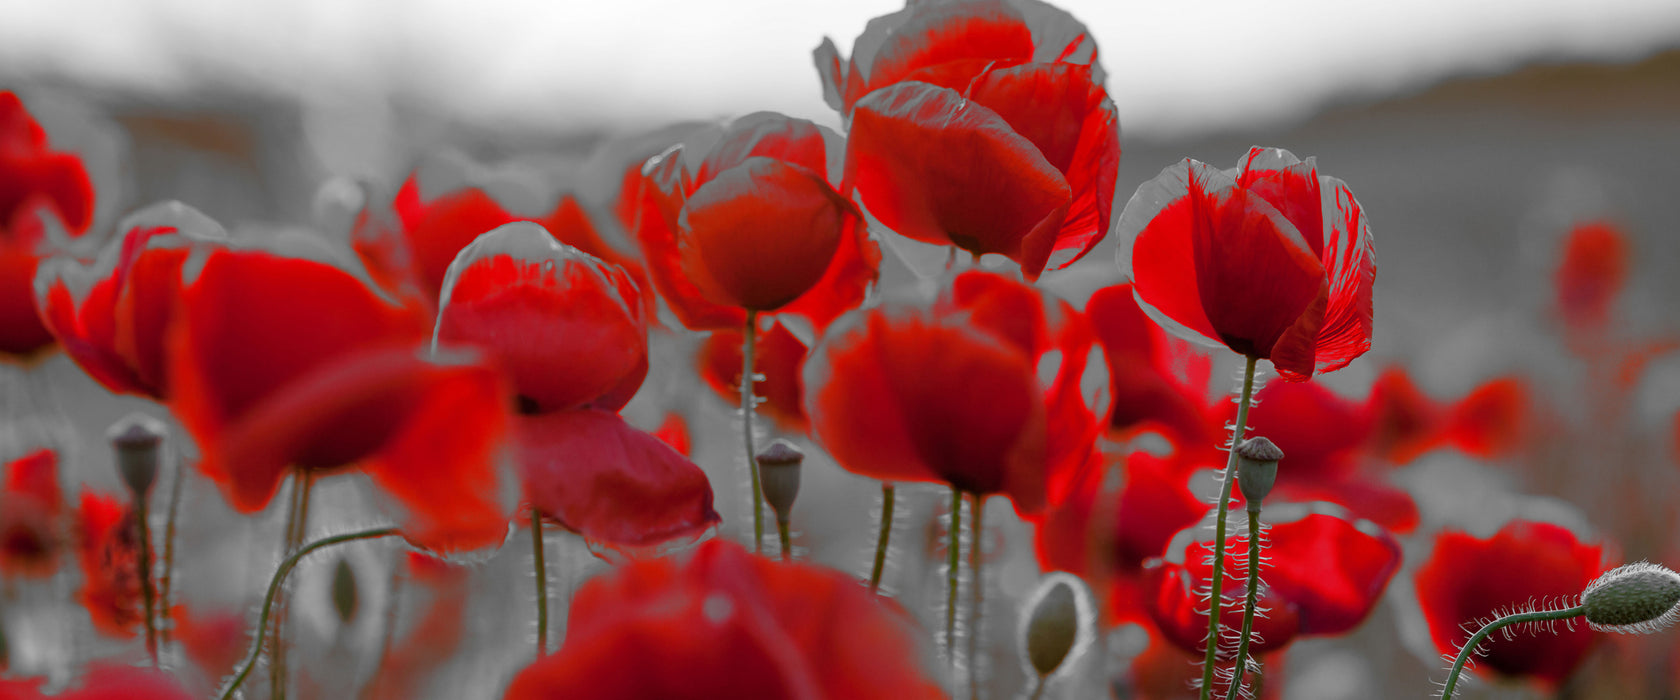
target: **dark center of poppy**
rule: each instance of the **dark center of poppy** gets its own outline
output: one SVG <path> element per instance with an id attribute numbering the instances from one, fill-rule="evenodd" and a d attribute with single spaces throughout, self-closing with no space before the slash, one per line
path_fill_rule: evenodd
<path id="1" fill-rule="evenodd" d="M 516 396 L 517 412 L 522 415 L 535 415 L 541 413 L 541 408 L 537 401 L 529 397 L 522 395 Z"/>

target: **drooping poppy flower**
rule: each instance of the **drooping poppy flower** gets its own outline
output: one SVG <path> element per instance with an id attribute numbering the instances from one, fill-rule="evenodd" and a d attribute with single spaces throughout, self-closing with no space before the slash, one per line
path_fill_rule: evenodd
<path id="1" fill-rule="evenodd" d="M 171 407 L 204 452 L 198 468 L 219 485 L 237 511 L 249 513 L 264 509 L 292 470 L 322 475 L 357 466 L 405 507 L 399 521 L 408 540 L 431 549 L 457 550 L 499 543 L 506 537 L 508 513 L 501 501 L 495 463 L 511 402 L 507 387 L 493 368 L 461 353 L 428 356 L 425 347 L 429 324 L 425 318 L 384 300 L 353 275 L 326 263 L 255 250 L 218 249 L 207 254 L 197 275 L 183 290 L 171 348 Z"/>
<path id="2" fill-rule="evenodd" d="M 1129 283 L 1099 289 L 1088 299 L 1085 311 L 1107 358 L 1112 396 L 1109 426 L 1123 434 L 1154 427 L 1162 429 L 1179 450 L 1196 450 L 1217 444 L 1221 438 L 1210 416 L 1216 403 L 1206 398 L 1212 367 L 1210 359 L 1189 349 L 1186 343 L 1163 332 L 1139 307 Z M 1182 381 L 1173 366 L 1176 362 L 1184 365 Z"/>
<path id="3" fill-rule="evenodd" d="M 95 663 L 68 689 L 49 695 L 40 691 L 40 686 L 45 685 L 45 679 L 0 680 L 0 700 L 193 700 L 193 696 L 169 673 L 154 669 L 107 663 Z"/>
<path id="4" fill-rule="evenodd" d="M 909 616 L 891 602 L 872 595 L 848 574 L 809 564 L 775 562 L 751 555 L 734 543 L 711 539 L 681 564 L 668 559 L 634 562 L 586 582 L 573 598 L 565 644 L 557 653 L 540 659 L 517 675 L 504 696 L 507 700 L 584 697 L 606 700 L 653 697 L 677 699 L 726 697 L 821 700 L 828 698 L 944 698 L 918 641 L 923 636 Z"/>
<path id="5" fill-rule="evenodd" d="M 1314 159 L 1303 162 L 1285 150 L 1254 147 L 1231 172 L 1186 158 L 1138 188 L 1122 214 L 1120 230 L 1131 245 L 1121 245 L 1120 268 L 1130 274 L 1138 302 L 1159 324 L 1189 341 L 1226 346 L 1241 355 L 1270 360 L 1285 380 L 1298 381 L 1341 368 L 1370 348 L 1375 265 L 1372 238 L 1362 209 L 1344 182 L 1318 173 Z"/>
<path id="6" fill-rule="evenodd" d="M 49 577 L 56 571 L 62 536 L 61 516 L 64 506 L 57 473 L 57 453 L 49 449 L 38 449 L 5 464 L 4 487 L 0 492 L 0 576 Z"/>
<path id="7" fill-rule="evenodd" d="M 1574 599 L 1606 568 L 1604 545 L 1583 543 L 1565 528 L 1542 522 L 1513 520 L 1486 540 L 1463 532 L 1447 531 L 1437 535 L 1430 558 L 1416 571 L 1415 588 L 1434 645 L 1442 655 L 1454 656 L 1483 622 L 1543 600 Z M 1519 634 L 1507 639 L 1496 634 L 1485 643 L 1485 654 L 1478 655 L 1474 671 L 1489 669 L 1502 677 L 1533 679 L 1552 689 L 1570 676 L 1590 652 L 1596 636 L 1584 626 L 1570 630 L 1560 626 L 1552 633 L 1535 635 Z"/>
<path id="8" fill-rule="evenodd" d="M 46 262 L 39 272 L 36 288 L 42 319 L 70 357 L 94 379 L 114 393 L 139 395 L 161 401 L 168 399 L 164 339 L 175 312 L 181 288 L 181 267 L 195 248 L 222 243 L 226 237 L 220 226 L 193 208 L 176 202 L 164 202 L 134 213 L 118 227 L 127 233 L 107 245 L 92 268 L 65 257 Z"/>
<path id="9" fill-rule="evenodd" d="M 94 192 L 91 181 L 77 155 L 51 150 L 46 134 L 13 92 L 0 91 L 0 355 L 27 359 L 52 344 L 53 338 L 37 313 L 33 283 L 39 262 L 54 251 L 39 213 L 46 209 L 56 216 L 70 235 L 79 237 L 92 224 Z"/>
<path id="10" fill-rule="evenodd" d="M 1271 523 L 1265 537 L 1268 543 L 1262 554 L 1270 559 L 1262 568 L 1260 605 L 1269 610 L 1266 619 L 1256 618 L 1252 653 L 1280 650 L 1297 637 L 1311 635 L 1335 636 L 1350 632 L 1367 618 L 1400 565 L 1401 547 L 1392 535 L 1366 521 L 1355 521 L 1330 512 L 1313 512 L 1295 520 Z M 1205 601 L 1196 588 L 1212 576 L 1208 542 L 1191 542 L 1181 556 L 1171 556 L 1152 566 L 1148 574 L 1153 594 L 1147 600 L 1153 618 L 1167 639 L 1189 654 L 1201 656 L 1208 623 Z M 1242 599 L 1246 586 L 1247 537 L 1238 537 L 1228 543 L 1223 594 Z M 1241 629 L 1242 606 L 1225 606 L 1221 620 L 1223 629 Z M 1231 651 L 1221 647 L 1221 658 Z"/>
<path id="11" fill-rule="evenodd" d="M 809 425 L 803 409 L 803 394 L 800 377 L 808 352 L 807 346 L 784 325 L 778 321 L 757 335 L 754 364 L 761 378 L 754 385 L 754 394 L 761 402 L 757 407 L 758 414 L 770 417 L 781 430 L 797 433 L 805 433 Z M 701 343 L 696 360 L 701 377 L 713 391 L 731 405 L 738 407 L 740 403 L 740 379 L 743 362 L 742 352 L 743 336 L 738 330 L 715 330 Z"/>
<path id="12" fill-rule="evenodd" d="M 90 491 L 83 491 L 77 513 L 76 547 L 83 576 L 83 586 L 77 597 L 90 616 L 96 630 L 106 636 L 125 639 L 135 637 L 144 618 L 140 574 L 141 561 L 135 510 L 120 498 Z"/>
<path id="13" fill-rule="evenodd" d="M 1601 328 L 1608 322 L 1613 304 L 1625 285 L 1629 266 L 1630 247 L 1625 235 L 1618 227 L 1608 222 L 1596 221 L 1578 225 L 1571 230 L 1564 242 L 1563 259 L 1556 272 L 1556 312 L 1571 330 L 1588 331 Z"/>
<path id="14" fill-rule="evenodd" d="M 757 113 L 732 121 L 717 142 L 702 152 L 699 147 L 702 134 L 649 160 L 643 170 L 636 235 L 655 286 L 684 326 L 697 330 L 742 328 L 747 311 L 797 313 L 820 329 L 843 312 L 860 304 L 875 279 L 880 255 L 878 245 L 868 240 L 856 208 L 829 183 L 826 133 L 810 122 L 771 113 Z"/>

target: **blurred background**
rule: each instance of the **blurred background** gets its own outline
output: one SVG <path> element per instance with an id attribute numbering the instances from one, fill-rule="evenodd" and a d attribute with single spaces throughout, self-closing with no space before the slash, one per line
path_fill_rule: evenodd
<path id="1" fill-rule="evenodd" d="M 1456 397 L 1490 376 L 1527 376 L 1564 436 L 1597 434 L 1595 444 L 1538 442 L 1525 469 L 1438 457 L 1407 468 L 1426 521 L 1492 528 L 1512 512 L 1475 495 L 1520 493 L 1621 544 L 1623 558 L 1675 561 L 1680 549 L 1672 518 L 1642 519 L 1627 513 L 1672 510 L 1674 417 L 1680 406 L 1680 361 L 1672 353 L 1642 366 L 1611 431 L 1593 431 L 1591 372 L 1560 341 L 1549 307 L 1562 238 L 1577 223 L 1603 219 L 1622 227 L 1634 248 L 1615 338 L 1673 338 L 1679 331 L 1680 261 L 1680 4 L 1671 0 L 1511 0 L 1356 3 L 1309 0 L 1146 3 L 1069 0 L 1060 3 L 1094 32 L 1123 127 L 1117 210 L 1140 184 L 1184 156 L 1230 168 L 1249 145 L 1283 146 L 1349 183 L 1364 205 L 1377 241 L 1376 338 L 1369 356 L 1324 381 L 1348 396 L 1362 397 L 1382 367 L 1400 362 L 1435 397 Z M 60 149 L 82 153 L 99 191 L 94 231 L 106 234 L 126 212 L 159 199 L 182 199 L 229 227 L 313 225 L 317 191 L 334 177 L 355 177 L 390 193 L 419 164 L 445 150 L 489 170 L 518 173 L 585 193 L 600 183 L 574 180 L 604 144 L 684 120 L 715 120 L 768 108 L 838 128 L 838 117 L 823 102 L 810 51 L 827 35 L 846 54 L 869 19 L 901 8 L 895 0 L 561 1 L 267 0 L 233 3 L 204 0 L 0 0 L 0 89 L 17 91 Z M 1405 613 L 1381 609 L 1355 639 L 1306 644 L 1289 671 L 1309 689 L 1297 697 L 1424 696 L 1434 668 Z M 110 402 L 62 356 L 48 362 L 56 404 L 73 407 L 74 433 L 91 439 L 137 402 Z M 1108 240 L 1079 265 L 1045 277 L 1047 286 L 1075 300 L 1122 278 Z M 720 463 L 720 511 L 732 514 L 730 421 L 720 410 L 695 423 L 698 463 Z M 868 532 L 811 541 L 819 559 L 851 560 Z M 78 467 L 90 481 L 115 485 L 107 454 L 90 446 Z M 812 476 L 865 505 L 873 487 L 844 475 Z M 1644 493 L 1630 509 L 1625 490 L 1591 487 L 1607 476 Z M 825 517 L 862 522 L 857 512 L 835 505 Z M 495 624 L 480 622 L 473 638 L 496 639 Z M 587 569 L 590 558 L 580 550 L 566 561 Z M 1412 654 L 1385 657 L 1404 638 Z M 1603 698 L 1587 685 L 1573 696 Z M 1364 660 L 1341 653 L 1352 642 Z"/>

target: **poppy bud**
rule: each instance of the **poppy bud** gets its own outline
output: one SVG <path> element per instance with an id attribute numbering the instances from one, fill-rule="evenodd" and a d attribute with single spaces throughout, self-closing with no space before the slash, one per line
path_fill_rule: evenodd
<path id="1" fill-rule="evenodd" d="M 332 582 L 331 595 L 333 608 L 342 624 L 348 625 L 353 621 L 358 607 L 358 593 L 354 572 L 347 558 L 340 558 L 336 566 Z"/>
<path id="2" fill-rule="evenodd" d="M 1275 482 L 1278 464 L 1284 457 L 1282 450 L 1266 437 L 1255 437 L 1243 441 L 1236 449 L 1238 459 L 1237 472 L 1238 484 L 1245 499 L 1248 512 L 1260 513 L 1262 500 L 1268 495 Z"/>
<path id="3" fill-rule="evenodd" d="M 756 458 L 760 470 L 761 488 L 765 500 L 775 512 L 779 524 L 788 524 L 791 514 L 791 509 L 799 490 L 801 467 L 804 455 L 798 447 L 785 440 L 778 439 L 759 452 Z"/>
<path id="4" fill-rule="evenodd" d="M 1646 562 L 1639 562 L 1619 567 L 1603 574 L 1587 586 L 1581 597 L 1586 619 L 1593 630 L 1608 632 L 1643 634 L 1658 632 L 1672 625 L 1680 616 L 1680 575 L 1663 566 Z"/>
<path id="5" fill-rule="evenodd" d="M 1028 600 L 1020 635 L 1022 649 L 1030 670 L 1043 679 L 1065 667 L 1067 661 L 1082 652 L 1094 639 L 1089 591 L 1081 579 L 1063 572 L 1053 572 L 1044 578 Z"/>
<path id="6" fill-rule="evenodd" d="M 142 498 L 146 496 L 155 480 L 159 458 L 160 446 L 167 432 L 163 422 L 141 413 L 132 413 L 113 424 L 106 435 L 115 449 L 119 474 L 125 483 L 137 497 Z"/>

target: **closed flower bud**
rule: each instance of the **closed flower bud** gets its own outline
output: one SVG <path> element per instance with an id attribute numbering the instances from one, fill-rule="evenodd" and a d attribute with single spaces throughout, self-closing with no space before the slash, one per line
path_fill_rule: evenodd
<path id="1" fill-rule="evenodd" d="M 1661 631 L 1680 619 L 1680 575 L 1663 566 L 1646 562 L 1638 562 L 1619 567 L 1603 574 L 1587 586 L 1581 598 L 1585 616 L 1592 629 L 1607 632 L 1645 634 Z"/>
<path id="2" fill-rule="evenodd" d="M 1045 577 L 1028 599 L 1020 633 L 1020 642 L 1029 671 L 1044 679 L 1072 664 L 1068 662 L 1082 653 L 1094 641 L 1094 617 L 1089 590 L 1081 579 L 1063 572 L 1053 572 Z"/>
<path id="3" fill-rule="evenodd" d="M 765 500 L 773 510 L 779 523 L 784 524 L 789 522 L 792 507 L 799 490 L 801 468 L 804 454 L 798 447 L 785 440 L 778 439 L 759 452 L 756 458 L 759 467 L 762 492 Z"/>
<path id="4" fill-rule="evenodd" d="M 1238 459 L 1237 472 L 1238 484 L 1246 502 L 1247 511 L 1255 513 L 1260 512 L 1262 502 L 1275 483 L 1278 464 L 1284 457 L 1282 450 L 1266 437 L 1255 437 L 1243 441 L 1236 449 Z"/>
<path id="5" fill-rule="evenodd" d="M 131 413 L 114 424 L 106 435 L 115 449 L 118 471 L 126 485 L 139 497 L 144 497 L 149 491 L 156 478 L 161 443 L 166 434 L 166 428 L 161 421 L 141 413 Z"/>

